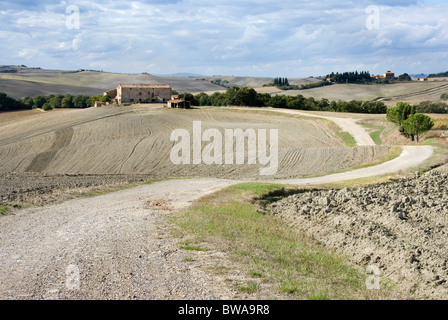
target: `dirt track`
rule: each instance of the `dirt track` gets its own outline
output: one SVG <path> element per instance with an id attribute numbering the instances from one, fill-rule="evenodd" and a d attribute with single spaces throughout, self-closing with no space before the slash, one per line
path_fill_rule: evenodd
<path id="1" fill-rule="evenodd" d="M 187 206 L 190 201 L 226 186 L 232 182 L 205 179 L 193 180 L 165 181 L 98 197 L 72 200 L 57 205 L 24 209 L 0 219 L 0 299 L 230 299 L 237 298 L 230 290 L 205 274 L 199 267 L 199 262 L 192 263 L 184 260 L 187 254 L 181 250 L 178 241 L 165 234 L 167 209 L 172 210 Z M 149 206 L 157 199 L 164 199 L 163 208 Z"/>

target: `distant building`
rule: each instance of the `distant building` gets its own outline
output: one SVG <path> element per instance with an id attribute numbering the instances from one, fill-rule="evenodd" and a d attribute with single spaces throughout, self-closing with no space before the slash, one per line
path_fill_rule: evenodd
<path id="1" fill-rule="evenodd" d="M 394 81 L 395 79 L 395 74 L 393 73 L 394 72 L 388 71 L 382 75 L 373 75 L 370 77 L 374 80 L 385 80 Z"/>
<path id="2" fill-rule="evenodd" d="M 393 72 L 389 71 L 388 71 L 384 74 L 384 78 L 390 81 L 393 81 L 395 78 L 395 74 Z"/>
<path id="3" fill-rule="evenodd" d="M 167 102 L 167 107 L 170 108 L 183 108 L 187 109 L 191 107 L 190 102 L 183 99 L 179 99 L 179 95 L 174 95 L 170 98 L 172 99 Z"/>
<path id="4" fill-rule="evenodd" d="M 425 82 L 423 81 L 428 81 L 428 78 L 424 77 L 416 79 L 419 81 Z"/>
<path id="5" fill-rule="evenodd" d="M 104 95 L 109 95 L 113 101 L 114 101 L 118 104 L 129 103 L 164 103 L 170 100 L 171 98 L 172 89 L 170 85 L 166 84 L 119 84 L 116 89 L 105 92 L 104 91 Z"/>

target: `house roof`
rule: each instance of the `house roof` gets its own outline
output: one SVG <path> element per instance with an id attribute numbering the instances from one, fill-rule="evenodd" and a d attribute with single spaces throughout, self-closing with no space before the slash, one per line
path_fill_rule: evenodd
<path id="1" fill-rule="evenodd" d="M 171 89 L 171 86 L 167 84 L 119 84 L 118 87 L 131 88 L 162 88 Z"/>

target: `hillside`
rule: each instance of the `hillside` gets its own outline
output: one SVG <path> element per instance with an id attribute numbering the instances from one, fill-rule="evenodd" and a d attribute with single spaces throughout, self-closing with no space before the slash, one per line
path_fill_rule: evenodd
<path id="1" fill-rule="evenodd" d="M 46 70 L 38 68 L 29 68 L 22 66 L 0 66 L 0 92 L 3 92 L 16 99 L 28 96 L 58 94 L 74 94 L 97 95 L 116 87 L 119 83 L 150 84 L 169 83 L 173 89 L 180 93 L 187 92 L 194 93 L 205 92 L 209 94 L 218 91 L 223 91 L 232 86 L 256 88 L 257 92 L 275 94 L 296 95 L 300 94 L 304 96 L 319 99 L 325 98 L 331 100 L 371 100 L 380 99 L 391 105 L 399 101 L 406 101 L 412 103 L 418 103 L 422 101 L 439 101 L 442 93 L 448 92 L 448 78 L 434 78 L 427 82 L 416 81 L 382 85 L 373 84 L 369 85 L 345 84 L 340 84 L 304 90 L 293 90 L 283 91 L 275 87 L 264 87 L 265 84 L 272 82 L 273 78 L 263 77 L 250 77 L 217 75 L 209 76 L 183 76 L 179 74 L 168 76 L 157 76 L 149 74 L 122 74 L 97 71 L 80 71 Z M 303 84 L 321 81 L 321 78 L 289 78 L 290 84 Z"/>
<path id="2" fill-rule="evenodd" d="M 0 66 L 0 82 L 1 88 L 0 92 L 4 92 L 14 98 L 22 98 L 28 96 L 71 93 L 76 94 L 96 95 L 116 87 L 120 83 L 145 84 L 150 83 L 154 84 L 163 83 L 167 83 L 171 85 L 173 89 L 179 92 L 213 92 L 226 89 L 233 86 L 257 88 L 267 83 L 272 82 L 273 78 L 221 76 L 182 76 L 182 74 L 177 74 L 169 76 L 157 76 L 149 74 L 124 74 L 95 71 L 76 71 L 48 70 L 36 68 L 30 68 L 19 66 Z M 305 83 L 319 80 L 313 78 L 295 79 L 290 79 L 291 83 Z M 221 80 L 224 85 L 219 85 L 217 80 Z"/>
<path id="3" fill-rule="evenodd" d="M 173 110 L 154 106 L 142 105 L 123 108 L 92 108 L 84 110 L 63 110 L 50 112 L 26 111 L 24 117 L 18 118 L 16 113 L 0 113 L 0 120 L 3 124 L 0 128 L 0 174 L 18 173 L 65 174 L 146 174 L 158 178 L 181 177 L 211 177 L 260 179 L 259 170 L 262 165 L 215 165 L 211 166 L 197 165 L 176 166 L 170 160 L 170 151 L 174 144 L 169 138 L 173 130 L 181 128 L 191 131 L 193 121 L 201 121 L 203 128 L 216 128 L 221 131 L 228 128 L 252 128 L 283 129 L 279 133 L 278 171 L 274 177 L 279 178 L 299 177 L 341 170 L 367 162 L 371 162 L 388 155 L 389 147 L 373 146 L 347 147 L 338 137 L 335 129 L 322 119 L 307 118 L 299 119 L 289 115 L 275 115 L 266 111 L 254 111 L 249 114 L 242 110 L 203 109 L 189 110 Z"/>

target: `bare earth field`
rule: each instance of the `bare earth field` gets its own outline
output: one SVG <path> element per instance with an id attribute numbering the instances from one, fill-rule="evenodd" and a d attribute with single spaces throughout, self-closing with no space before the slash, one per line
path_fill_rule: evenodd
<path id="1" fill-rule="evenodd" d="M 30 117 L 29 111 L 21 122 L 17 120 L 17 114 L 1 114 L 0 118 L 3 124 L 0 128 L 0 174 L 15 173 L 39 173 L 49 175 L 68 174 L 73 175 L 142 174 L 158 178 L 187 177 L 213 177 L 243 179 L 257 179 L 260 165 L 241 165 L 173 165 L 169 158 L 171 149 L 175 143 L 170 141 L 170 133 L 176 129 L 187 129 L 191 134 L 194 121 L 201 121 L 203 130 L 214 127 L 222 132 L 226 129 L 279 129 L 279 170 L 273 178 L 286 178 L 320 174 L 349 168 L 355 165 L 371 162 L 387 155 L 389 147 L 363 145 L 353 149 L 346 147 L 324 119 L 305 117 L 300 119 L 266 112 L 251 112 L 249 117 L 246 110 L 199 109 L 195 110 L 169 110 L 158 107 L 141 106 L 128 108 L 110 108 L 37 113 Z"/>
<path id="2" fill-rule="evenodd" d="M 365 188 L 304 192 L 286 198 L 271 205 L 270 209 L 273 214 L 277 215 L 334 251 L 342 253 L 358 266 L 377 266 L 384 286 L 387 278 L 392 279 L 399 289 L 399 299 L 446 299 L 448 292 L 447 248 L 446 244 L 448 195 L 447 190 L 448 175 L 434 171 L 426 174 L 388 184 Z"/>
<path id="3" fill-rule="evenodd" d="M 230 185 L 245 181 L 267 181 L 288 184 L 304 185 L 306 176 L 330 174 L 306 180 L 310 185 L 364 177 L 357 172 L 335 178 L 331 173 L 384 158 L 390 152 L 391 146 L 377 146 L 356 121 L 346 114 L 336 119 L 326 114 L 315 115 L 303 112 L 221 108 L 204 108 L 189 110 L 169 110 L 154 104 L 128 107 L 92 108 L 84 110 L 66 110 L 42 113 L 38 111 L 0 113 L 0 203 L 34 204 L 0 217 L 0 299 L 244 299 L 253 297 L 232 291 L 222 279 L 212 278 L 202 270 L 215 258 L 226 259 L 220 252 L 207 252 L 203 259 L 192 263 L 179 248 L 178 241 L 165 232 L 169 229 L 166 218 L 170 212 L 189 206 L 196 199 Z M 298 194 L 272 205 L 272 212 L 299 227 L 308 226 L 315 238 L 336 251 L 353 256 L 353 264 L 377 264 L 385 276 L 404 282 L 402 297 L 424 297 L 439 298 L 446 294 L 446 254 L 444 250 L 446 191 L 439 186 L 446 185 L 446 176 L 430 174 L 390 185 L 357 190 L 325 191 Z M 266 178 L 259 175 L 260 165 L 173 165 L 168 157 L 174 142 L 170 141 L 170 133 L 176 129 L 187 129 L 191 134 L 193 121 L 201 121 L 203 129 L 279 129 L 279 165 L 277 174 Z M 389 173 L 417 167 L 433 154 L 430 146 L 411 146 L 398 158 L 381 165 L 362 169 L 370 175 Z M 189 178 L 195 179 L 168 180 L 94 197 L 75 199 L 76 194 L 109 187 L 120 188 L 152 179 Z M 358 146 L 349 148 L 338 138 L 335 123 L 354 136 Z M 66 285 L 73 266 L 79 269 L 81 286 L 74 289 Z"/>

